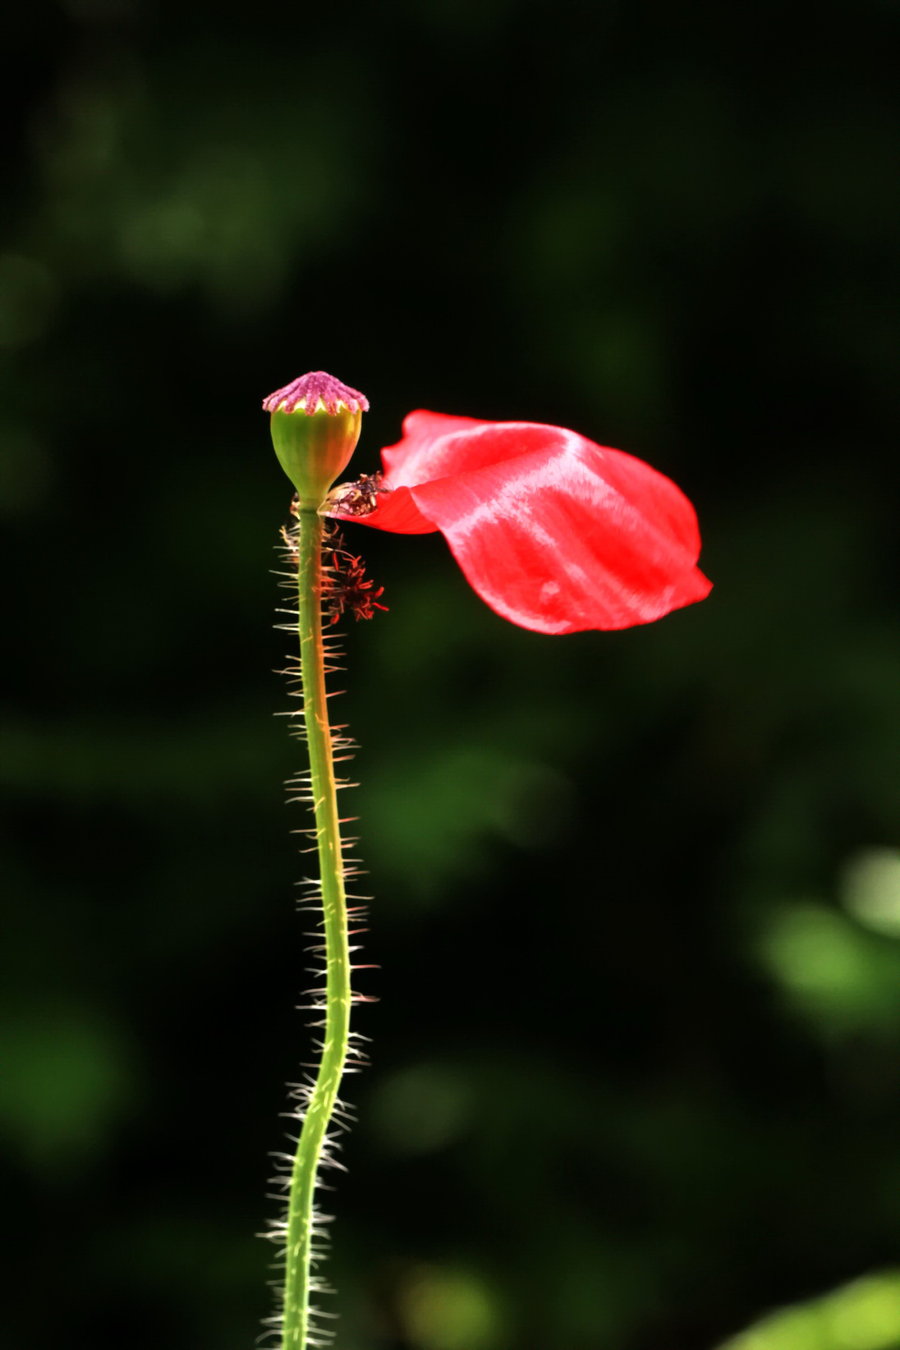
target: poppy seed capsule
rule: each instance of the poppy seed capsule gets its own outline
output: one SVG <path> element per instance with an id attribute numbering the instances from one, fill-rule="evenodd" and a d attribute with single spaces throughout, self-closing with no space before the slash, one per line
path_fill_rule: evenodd
<path id="1" fill-rule="evenodd" d="M 271 414 L 271 434 L 276 454 L 282 467 L 298 492 L 300 510 L 318 510 L 331 486 L 349 463 L 360 435 L 362 414 L 369 406 L 366 397 L 324 372 L 310 372 L 269 395 L 261 406 Z"/>

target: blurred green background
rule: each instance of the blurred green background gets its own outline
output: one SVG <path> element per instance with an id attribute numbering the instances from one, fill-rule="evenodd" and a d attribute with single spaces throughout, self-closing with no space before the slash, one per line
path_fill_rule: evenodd
<path id="1" fill-rule="evenodd" d="M 896 462 L 891 320 L 898 204 L 889 54 L 895 8 L 878 0 L 819 6 L 392 0 L 359 8 L 37 0 L 4 17 L 3 126 L 9 176 L 0 253 L 1 489 L 7 599 L 0 774 L 4 794 L 0 1113 L 9 1276 L 0 1341 L 12 1350 L 121 1344 L 131 1350 L 247 1350 L 268 1311 L 267 1154 L 282 1147 L 284 1088 L 310 1047 L 295 1001 L 306 981 L 293 885 L 302 872 L 281 787 L 302 756 L 286 736 L 272 548 L 291 495 L 271 452 L 261 396 L 309 368 L 327 368 L 371 398 L 357 467 L 371 472 L 409 409 L 558 422 L 638 454 L 676 478 L 699 507 L 712 598 L 647 629 L 549 639 L 503 624 L 470 592 L 440 539 L 356 534 L 391 611 L 349 633 L 342 714 L 361 742 L 354 799 L 374 903 L 360 987 L 379 998 L 356 1022 L 373 1040 L 373 1068 L 349 1085 L 360 1122 L 346 1142 L 329 1274 L 340 1290 L 340 1350 L 712 1350 L 781 1305 L 804 1304 L 740 1350 L 877 1350 L 900 1345 L 900 851 L 900 640 L 896 619 Z"/>

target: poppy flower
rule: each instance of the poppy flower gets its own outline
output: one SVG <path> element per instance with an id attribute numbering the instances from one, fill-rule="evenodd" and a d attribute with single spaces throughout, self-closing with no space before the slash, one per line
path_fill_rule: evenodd
<path id="1" fill-rule="evenodd" d="M 569 429 L 526 422 L 493 422 L 415 410 L 404 420 L 402 440 L 382 451 L 383 472 L 335 487 L 322 509 L 330 516 L 397 533 L 441 532 L 471 586 L 496 613 L 522 627 L 550 635 L 592 629 L 614 630 L 646 623 L 707 596 L 712 586 L 696 565 L 701 545 L 694 507 L 671 480 L 631 454 L 598 445 Z"/>

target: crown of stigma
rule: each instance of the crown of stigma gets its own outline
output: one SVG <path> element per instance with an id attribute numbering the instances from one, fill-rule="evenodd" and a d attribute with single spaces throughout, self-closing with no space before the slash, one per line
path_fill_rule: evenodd
<path id="1" fill-rule="evenodd" d="M 303 375 L 264 399 L 262 406 L 265 411 L 291 413 L 302 411 L 309 415 L 323 412 L 333 416 L 344 410 L 354 414 L 368 411 L 369 403 L 365 396 L 323 371 L 314 371 Z"/>

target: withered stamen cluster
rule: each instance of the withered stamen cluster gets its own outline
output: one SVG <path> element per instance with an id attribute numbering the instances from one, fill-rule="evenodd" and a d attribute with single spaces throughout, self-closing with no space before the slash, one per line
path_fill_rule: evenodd
<path id="1" fill-rule="evenodd" d="M 386 611 L 388 607 L 379 602 L 384 592 L 383 586 L 376 587 L 365 575 L 365 565 L 361 557 L 352 554 L 347 550 L 342 532 L 336 522 L 327 520 L 322 550 L 322 575 L 321 592 L 324 617 L 332 627 L 348 612 L 357 620 L 373 618 L 376 610 Z M 296 560 L 297 550 L 296 527 L 282 527 L 281 536 L 292 558 Z M 299 513 L 299 500 L 296 494 L 291 504 L 291 512 L 296 517 Z"/>

